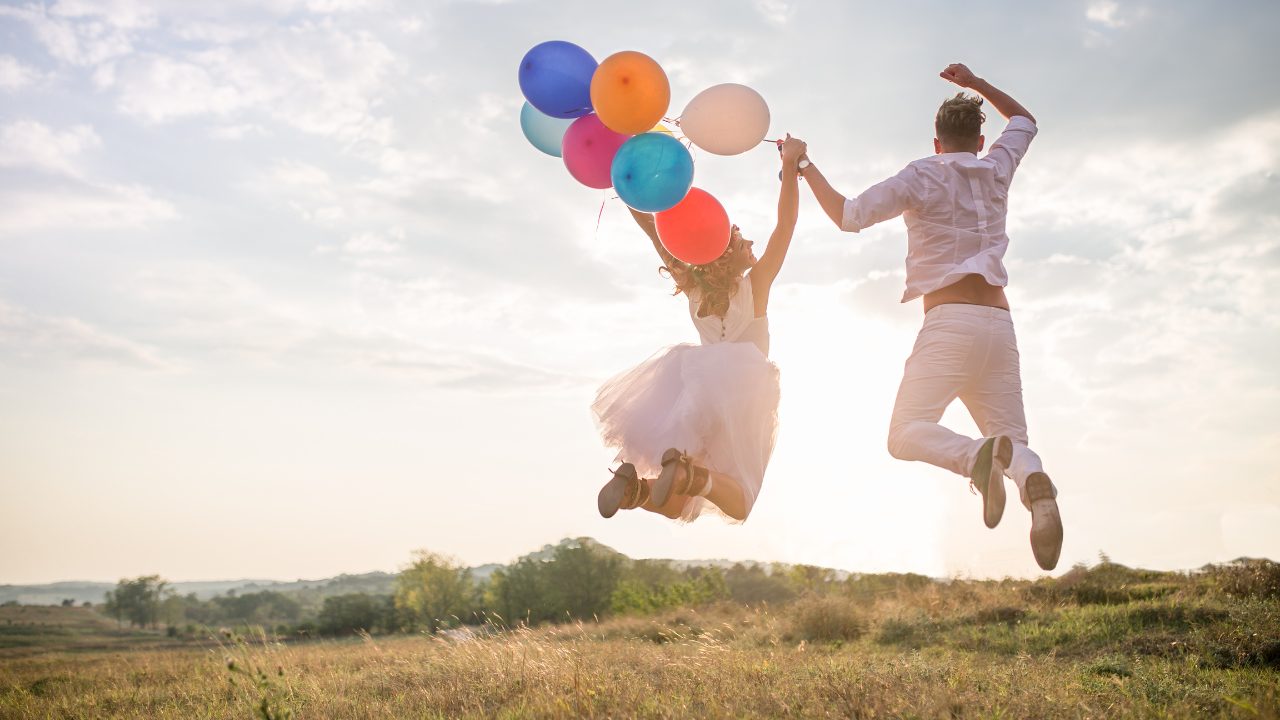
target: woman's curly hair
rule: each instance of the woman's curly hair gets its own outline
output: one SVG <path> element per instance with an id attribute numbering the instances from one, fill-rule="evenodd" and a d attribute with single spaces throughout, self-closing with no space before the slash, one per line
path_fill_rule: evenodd
<path id="1" fill-rule="evenodd" d="M 727 313 L 731 297 L 737 292 L 739 280 L 746 268 L 734 269 L 732 263 L 735 250 L 734 240 L 741 237 L 737 227 L 733 226 L 729 245 L 719 258 L 709 263 L 698 265 L 692 265 L 673 258 L 671 264 L 662 266 L 659 271 L 677 283 L 673 294 L 683 293 L 700 302 L 698 317 L 705 317 L 713 315 L 722 317 Z"/>

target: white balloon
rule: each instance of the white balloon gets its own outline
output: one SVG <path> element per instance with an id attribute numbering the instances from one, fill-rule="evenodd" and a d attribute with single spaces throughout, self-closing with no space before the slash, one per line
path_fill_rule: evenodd
<path id="1" fill-rule="evenodd" d="M 697 94 L 686 106 L 679 120 L 680 129 L 699 148 L 718 155 L 736 155 L 750 150 L 762 141 L 769 129 L 770 115 L 767 104 L 759 93 L 747 86 L 731 83 L 725 83 L 708 88 Z"/>

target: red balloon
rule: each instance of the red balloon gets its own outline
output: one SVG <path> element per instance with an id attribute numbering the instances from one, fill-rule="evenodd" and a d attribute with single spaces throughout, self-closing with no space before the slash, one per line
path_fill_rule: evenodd
<path id="1" fill-rule="evenodd" d="M 712 195 L 694 186 L 682 201 L 670 209 L 656 213 L 655 218 L 658 235 L 664 247 L 679 260 L 694 265 L 706 264 L 716 260 L 723 254 L 729 243 L 731 230 L 728 215 L 723 207 Z"/>

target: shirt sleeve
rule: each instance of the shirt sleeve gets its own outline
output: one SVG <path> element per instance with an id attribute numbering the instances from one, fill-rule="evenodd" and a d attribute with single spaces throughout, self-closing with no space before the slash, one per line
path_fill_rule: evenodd
<path id="1" fill-rule="evenodd" d="M 843 210 L 841 229 L 846 232 L 858 232 L 877 223 L 896 217 L 919 204 L 919 183 L 916 176 L 917 172 L 913 166 L 909 165 L 896 175 L 872 186 L 859 195 L 846 200 Z"/>
<path id="2" fill-rule="evenodd" d="M 1030 119 L 1023 116 L 1013 116 L 1009 121 L 1005 129 L 989 150 L 987 158 L 994 162 L 996 169 L 996 179 L 1004 185 L 1008 186 L 1016 169 L 1038 131 L 1037 127 Z"/>

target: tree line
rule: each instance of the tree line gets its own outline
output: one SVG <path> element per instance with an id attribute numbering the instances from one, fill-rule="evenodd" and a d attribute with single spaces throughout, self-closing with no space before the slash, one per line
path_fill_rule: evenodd
<path id="1" fill-rule="evenodd" d="M 409 564 L 394 579 L 393 589 L 388 593 L 348 592 L 303 602 L 298 594 L 269 590 L 238 594 L 231 592 L 206 600 L 174 592 L 162 578 L 154 575 L 120 581 L 115 590 L 107 593 L 104 610 L 121 622 L 140 627 L 166 626 L 171 634 L 193 633 L 204 627 L 261 626 L 280 634 L 334 636 L 358 633 L 439 632 L 467 625 L 493 624 L 510 626 L 597 619 L 619 614 L 643 614 L 725 600 L 751 605 L 784 603 L 801 595 L 861 584 L 862 590 L 874 590 L 867 582 L 911 583 L 930 582 L 922 576 L 858 576 L 841 580 L 833 570 L 803 565 L 736 564 L 727 568 L 712 566 L 679 567 L 668 561 L 631 559 L 585 537 L 557 545 L 552 551 L 526 556 L 479 579 L 454 559 L 424 550 L 415 552 Z"/>

